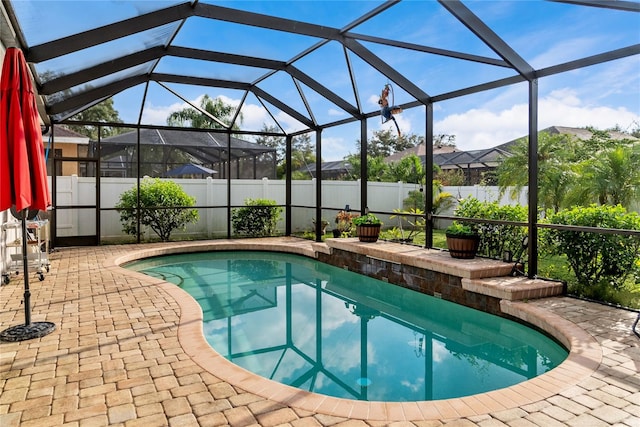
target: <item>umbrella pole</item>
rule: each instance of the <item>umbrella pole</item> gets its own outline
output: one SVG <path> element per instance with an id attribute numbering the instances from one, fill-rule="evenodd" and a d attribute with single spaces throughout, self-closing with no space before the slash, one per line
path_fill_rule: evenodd
<path id="1" fill-rule="evenodd" d="M 24 208 L 22 215 L 22 255 L 23 261 L 24 283 L 25 290 L 24 294 L 25 314 L 25 326 L 29 326 L 31 324 L 30 301 L 29 277 L 28 264 L 28 253 L 27 236 L 28 238 L 27 230 L 26 219 L 28 211 Z"/>
<path id="2" fill-rule="evenodd" d="M 25 291 L 24 295 L 25 313 L 25 324 L 10 327 L 0 332 L 0 341 L 8 341 L 13 342 L 42 337 L 50 333 L 55 330 L 55 324 L 51 322 L 31 322 L 31 315 L 29 281 L 28 260 L 28 248 L 27 239 L 28 237 L 26 219 L 29 211 L 26 209 L 22 211 L 22 241 L 24 281 Z"/>

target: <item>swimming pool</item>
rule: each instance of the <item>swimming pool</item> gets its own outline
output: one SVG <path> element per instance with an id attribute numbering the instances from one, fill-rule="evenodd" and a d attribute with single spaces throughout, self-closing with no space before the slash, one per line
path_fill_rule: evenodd
<path id="1" fill-rule="evenodd" d="M 197 300 L 204 312 L 204 331 L 207 341 L 215 350 L 234 363 L 259 375 L 312 392 L 350 399 L 385 401 L 435 400 L 469 395 L 510 386 L 548 371 L 566 359 L 567 351 L 550 338 L 520 324 L 318 262 L 312 259 L 290 254 L 242 251 L 238 252 L 212 252 L 165 256 L 134 262 L 127 267 L 177 284 Z"/>

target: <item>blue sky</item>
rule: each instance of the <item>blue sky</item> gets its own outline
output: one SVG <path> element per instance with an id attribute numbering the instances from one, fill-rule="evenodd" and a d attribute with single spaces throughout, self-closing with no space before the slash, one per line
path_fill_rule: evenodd
<path id="1" fill-rule="evenodd" d="M 470 10 L 484 21 L 527 62 L 537 69 L 640 43 L 640 13 L 627 12 L 534 0 L 492 1 L 464 1 Z M 592 126 L 603 129 L 618 125 L 623 129 L 637 128 L 640 121 L 640 55 L 539 79 L 539 129 L 554 125 L 579 127 Z M 458 147 L 467 150 L 491 147 L 527 134 L 528 87 L 525 83 L 434 104 L 434 132 L 455 135 Z M 498 59 L 495 53 L 435 1 L 402 1 L 365 23 L 351 30 L 355 33 L 371 35 Z M 192 17 L 181 28 L 172 44 L 286 61 L 317 42 L 315 38 L 248 27 L 216 20 Z M 511 70 L 441 56 L 415 52 L 362 41 L 364 46 L 431 96 L 514 75 Z M 41 18 L 58 21 L 57 38 L 173 4 L 148 1 L 36 1 L 14 3 L 20 17 L 27 22 L 27 42 L 32 45 L 42 43 Z M 378 1 L 253 1 L 203 2 L 338 28 L 342 27 L 383 3 Z M 341 44 L 332 42 L 292 64 L 354 105 L 356 101 L 346 69 L 347 64 Z M 159 73 L 184 74 L 223 79 L 237 78 L 250 83 L 268 70 L 191 60 L 163 58 L 154 71 Z M 378 96 L 385 83 L 392 83 L 394 101 L 398 104 L 413 101 L 413 97 L 351 52 L 349 56 L 356 80 L 357 90 L 364 111 L 376 111 Z M 88 49 L 99 63 L 106 58 L 136 51 L 165 39 L 177 26 L 169 25 L 143 34 Z M 147 124 L 165 124 L 167 115 L 188 105 L 158 84 L 150 84 L 141 120 Z M 360 132 L 359 124 L 354 124 L 324 130 L 323 135 L 323 160 L 337 160 L 354 151 Z M 290 77 L 280 71 L 257 86 L 303 112 L 305 108 Z M 241 91 L 194 86 L 166 84 L 184 98 L 196 103 L 205 93 L 237 106 L 245 93 Z M 114 104 L 124 122 L 137 122 L 145 87 L 137 86 L 115 96 Z M 274 123 L 264 106 L 255 96 L 249 95 L 242 106 L 243 129 L 254 130 Z M 319 123 L 326 123 L 346 118 L 346 113 L 302 84 L 302 89 Z M 424 107 L 404 111 L 396 118 L 404 134 L 424 134 Z M 303 128 L 300 123 L 269 104 L 267 108 L 287 132 Z M 55 65 L 74 70 L 81 58 L 68 55 L 39 65 L 40 69 Z M 391 127 L 376 117 L 368 121 L 369 133 Z"/>

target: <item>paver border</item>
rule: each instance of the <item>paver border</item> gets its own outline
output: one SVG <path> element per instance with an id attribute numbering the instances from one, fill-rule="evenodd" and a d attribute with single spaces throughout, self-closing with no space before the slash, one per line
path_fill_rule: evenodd
<path id="1" fill-rule="evenodd" d="M 476 416 L 519 407 L 537 402 L 561 393 L 592 375 L 601 363 L 603 355 L 602 347 L 593 336 L 572 322 L 548 311 L 525 302 L 501 300 L 501 309 L 506 313 L 543 330 L 563 344 L 570 351 L 567 359 L 556 368 L 533 379 L 505 388 L 465 397 L 431 401 L 405 402 L 368 402 L 331 397 L 294 388 L 256 375 L 230 362 L 208 345 L 203 333 L 203 315 L 200 306 L 188 293 L 173 284 L 122 267 L 124 263 L 149 257 L 187 252 L 197 252 L 221 250 L 259 250 L 292 253 L 314 257 L 314 251 L 308 243 L 301 242 L 297 239 L 242 239 L 201 243 L 191 242 L 145 249 L 136 249 L 105 260 L 104 267 L 137 280 L 143 285 L 158 287 L 175 299 L 181 310 L 177 333 L 180 344 L 187 355 L 202 368 L 233 386 L 262 397 L 297 409 L 334 416 L 354 419 L 396 421 L 414 421 Z"/>

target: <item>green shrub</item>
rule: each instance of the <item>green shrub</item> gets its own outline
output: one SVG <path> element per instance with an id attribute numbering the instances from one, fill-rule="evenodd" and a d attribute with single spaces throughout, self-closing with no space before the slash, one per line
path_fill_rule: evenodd
<path id="1" fill-rule="evenodd" d="M 445 231 L 446 236 L 465 237 L 473 237 L 478 236 L 477 232 L 470 226 L 461 223 L 457 221 L 453 221 L 452 224 L 447 227 Z"/>
<path id="2" fill-rule="evenodd" d="M 565 255 L 580 285 L 588 287 L 606 287 L 610 285 L 617 290 L 622 289 L 627 279 L 637 280 L 640 270 L 640 237 L 589 232 L 546 229 L 540 235 L 552 254 Z M 569 209 L 565 209 L 549 216 L 547 222 L 554 224 L 634 230 L 640 230 L 640 215 L 635 212 L 629 213 L 621 206 L 605 206 L 592 205 L 588 207 L 576 207 Z"/>
<path id="3" fill-rule="evenodd" d="M 232 224 L 234 229 L 237 234 L 255 237 L 271 236 L 275 234 L 277 224 L 283 209 L 277 206 L 275 200 L 261 199 L 246 199 L 245 202 L 246 207 L 238 208 L 232 210 Z"/>
<path id="4" fill-rule="evenodd" d="M 454 196 L 448 192 L 441 191 L 441 186 L 434 184 L 433 214 L 437 214 L 452 207 L 455 202 Z M 423 210 L 425 207 L 425 196 L 423 190 L 412 190 L 408 192 L 408 196 L 403 201 L 403 209 L 406 211 L 413 209 L 418 209 Z"/>
<path id="5" fill-rule="evenodd" d="M 172 181 L 149 178 L 145 178 L 140 184 L 140 225 L 148 226 L 159 236 L 162 241 L 168 241 L 173 230 L 186 228 L 186 224 L 198 222 L 199 216 L 197 209 L 187 209 L 195 205 L 195 199 L 185 193 L 181 186 Z M 120 215 L 120 219 L 123 224 L 123 231 L 130 235 L 137 235 L 137 191 L 135 187 L 120 194 L 120 200 L 115 206 Z"/>
<path id="6" fill-rule="evenodd" d="M 382 222 L 375 214 L 371 213 L 367 213 L 367 214 L 360 216 L 355 217 L 352 219 L 352 223 L 357 226 L 364 225 L 382 225 Z"/>
<path id="7" fill-rule="evenodd" d="M 526 227 L 504 224 L 482 224 L 460 221 L 475 230 L 480 236 L 480 244 L 478 254 L 493 258 L 501 258 L 505 249 L 515 253 L 521 249 L 523 239 L 526 235 L 527 231 Z M 520 222 L 526 222 L 528 217 L 527 208 L 521 205 L 501 205 L 497 202 L 482 202 L 472 196 L 461 201 L 454 211 L 455 216 L 471 218 Z"/>

